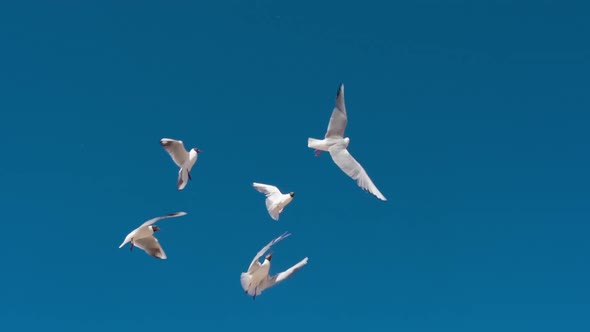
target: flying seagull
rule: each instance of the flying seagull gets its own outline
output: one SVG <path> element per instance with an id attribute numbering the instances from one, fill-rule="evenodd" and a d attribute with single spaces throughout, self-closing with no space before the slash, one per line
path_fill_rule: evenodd
<path id="1" fill-rule="evenodd" d="M 188 213 L 185 212 L 176 212 L 154 218 L 147 221 L 127 235 L 119 248 L 121 248 L 130 241 L 130 252 L 133 248 L 135 246 L 143 250 L 151 256 L 161 259 L 166 259 L 167 257 L 157 239 L 153 234 L 161 229 L 159 227 L 152 224 L 162 219 L 184 216 Z"/>
<path id="2" fill-rule="evenodd" d="M 198 157 L 198 154 L 202 152 L 199 148 L 193 148 L 187 152 L 182 141 L 168 138 L 162 138 L 160 141 L 161 146 L 167 151 L 176 165 L 180 168 L 178 174 L 177 189 L 180 190 L 184 189 L 187 184 L 188 180 L 192 180 L 190 172 Z"/>
<path id="3" fill-rule="evenodd" d="M 324 139 L 320 139 L 308 138 L 308 147 L 315 149 L 315 155 L 319 156 L 322 151 L 328 151 L 338 167 L 351 178 L 357 181 L 358 186 L 374 195 L 383 201 L 387 200 L 374 184 L 360 163 L 354 159 L 347 149 L 350 140 L 349 137 L 344 138 L 344 133 L 347 123 L 347 115 L 345 106 L 344 91 L 344 86 L 342 83 L 338 90 L 336 98 L 336 103 L 331 116 L 326 134 Z"/>
<path id="4" fill-rule="evenodd" d="M 269 276 L 270 264 L 272 253 L 268 254 L 262 264 L 259 262 L 259 258 L 271 248 L 275 244 L 291 235 L 286 232 L 274 240 L 273 240 L 258 252 L 252 261 L 247 272 L 243 272 L 240 277 L 241 285 L 246 294 L 250 295 L 254 299 L 265 290 L 290 277 L 308 262 L 308 257 L 306 257 L 298 263 L 290 268 L 273 276 Z"/>
<path id="5" fill-rule="evenodd" d="M 266 207 L 271 218 L 277 221 L 279 220 L 279 215 L 288 204 L 294 199 L 295 193 L 291 192 L 287 194 L 282 194 L 279 189 L 275 186 L 259 183 L 254 182 L 253 187 L 258 191 L 266 195 L 265 204 L 266 202 Z"/>

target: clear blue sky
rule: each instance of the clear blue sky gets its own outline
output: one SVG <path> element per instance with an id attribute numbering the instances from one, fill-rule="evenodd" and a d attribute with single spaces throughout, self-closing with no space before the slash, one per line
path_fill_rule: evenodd
<path id="1" fill-rule="evenodd" d="M 590 204 L 590 92 L 590 27 L 587 2 L 537 1 L 369 1 L 258 1 L 157 2 L 133 1 L 17 1 L 0 5 L 0 127 L 4 145 L 0 168 L 3 258 L 0 276 L 0 330 L 5 331 L 250 331 L 267 320 L 266 330 L 299 331 L 590 331 Z M 323 137 L 339 83 L 345 83 L 351 150 L 389 201 L 382 202 L 360 189 L 324 154 L 317 159 L 306 145 L 308 137 Z M 238 279 L 258 249 L 286 230 L 294 234 L 274 247 L 272 272 L 281 271 L 308 255 L 310 263 L 291 279 L 263 293 L 254 301 L 243 293 Z M 163 261 L 118 246 L 128 232 L 150 217 L 183 209 L 189 215 L 160 222 L 159 238 L 170 259 Z M 175 190 L 177 169 L 158 142 L 161 137 L 177 138 L 204 151 L 192 173 L 193 180 L 182 193 Z M 250 186 L 253 181 L 274 184 L 297 195 L 276 223 L 264 209 L 264 197 Z"/>

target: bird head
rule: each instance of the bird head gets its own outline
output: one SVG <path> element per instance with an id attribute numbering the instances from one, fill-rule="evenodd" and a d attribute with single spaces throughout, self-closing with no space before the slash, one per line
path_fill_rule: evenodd
<path id="1" fill-rule="evenodd" d="M 293 196 L 294 198 L 295 194 L 294 192 L 290 192 L 289 194 L 292 198 Z"/>
<path id="2" fill-rule="evenodd" d="M 194 150 L 197 154 L 202 152 L 203 151 L 197 148 L 193 148 L 192 150 Z"/>
<path id="3" fill-rule="evenodd" d="M 350 140 L 350 139 L 351 138 L 348 137 L 344 138 L 344 143 L 345 147 L 348 147 Z"/>
<path id="4" fill-rule="evenodd" d="M 270 253 L 264 258 L 270 262 L 272 258 L 272 253 Z"/>
<path id="5" fill-rule="evenodd" d="M 152 226 L 151 227 L 154 232 L 160 231 L 160 228 L 158 226 L 154 225 Z"/>

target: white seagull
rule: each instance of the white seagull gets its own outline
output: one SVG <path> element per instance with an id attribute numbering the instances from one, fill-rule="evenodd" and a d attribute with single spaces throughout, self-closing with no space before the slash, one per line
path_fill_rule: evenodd
<path id="1" fill-rule="evenodd" d="M 315 155 L 319 156 L 322 151 L 328 151 L 338 167 L 351 178 L 357 181 L 358 186 L 374 195 L 383 201 L 387 200 L 370 179 L 367 173 L 357 160 L 356 161 L 347 149 L 350 140 L 349 137 L 344 138 L 344 133 L 347 123 L 347 115 L 345 106 L 344 91 L 344 86 L 342 83 L 338 90 L 336 98 L 336 104 L 331 116 L 326 134 L 324 139 L 320 139 L 308 138 L 308 147 L 315 149 Z"/>
<path id="2" fill-rule="evenodd" d="M 119 248 L 121 248 L 130 241 L 130 252 L 133 248 L 135 246 L 143 250 L 151 256 L 161 259 L 166 259 L 167 257 L 157 239 L 153 234 L 161 229 L 157 225 L 151 225 L 162 219 L 184 216 L 188 213 L 185 212 L 175 212 L 162 216 L 156 217 L 145 222 L 140 226 L 128 234 Z"/>
<path id="3" fill-rule="evenodd" d="M 258 252 L 252 261 L 247 272 L 243 272 L 240 277 L 241 285 L 247 295 L 253 296 L 253 300 L 265 290 L 290 277 L 308 262 L 308 257 L 306 257 L 298 263 L 290 268 L 273 276 L 269 276 L 270 264 L 272 253 L 268 254 L 262 264 L 258 260 L 263 254 L 271 248 L 271 246 L 291 235 L 287 232 L 273 240 Z"/>
<path id="4" fill-rule="evenodd" d="M 266 202 L 266 207 L 271 218 L 277 221 L 279 220 L 279 215 L 288 204 L 294 199 L 295 193 L 291 192 L 287 194 L 282 194 L 279 189 L 275 186 L 259 183 L 254 182 L 253 187 L 258 191 L 266 195 L 265 204 Z"/>
<path id="5" fill-rule="evenodd" d="M 186 151 L 182 141 L 168 138 L 162 138 L 160 141 L 161 146 L 166 150 L 178 167 L 180 167 L 178 174 L 177 190 L 183 190 L 187 184 L 188 180 L 192 180 L 190 172 L 198 157 L 198 154 L 202 152 L 199 148 L 193 148 L 189 151 Z"/>

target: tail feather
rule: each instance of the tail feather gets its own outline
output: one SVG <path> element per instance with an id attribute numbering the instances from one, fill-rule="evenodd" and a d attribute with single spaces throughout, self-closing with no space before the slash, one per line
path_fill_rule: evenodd
<path id="1" fill-rule="evenodd" d="M 308 148 L 313 148 L 318 144 L 316 143 L 320 141 L 320 140 L 313 138 L 308 138 Z"/>
<path id="2" fill-rule="evenodd" d="M 251 276 L 250 275 L 246 273 L 242 273 L 240 279 L 241 285 L 245 292 L 248 292 L 249 290 L 249 285 L 251 280 Z"/>

